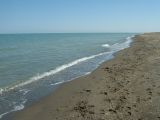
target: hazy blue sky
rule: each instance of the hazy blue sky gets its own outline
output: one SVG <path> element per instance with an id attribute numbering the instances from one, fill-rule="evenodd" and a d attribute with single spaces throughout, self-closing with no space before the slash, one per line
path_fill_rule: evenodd
<path id="1" fill-rule="evenodd" d="M 143 32 L 156 31 L 160 31 L 160 0 L 0 0 L 0 33 L 26 33 L 53 32 Z"/>

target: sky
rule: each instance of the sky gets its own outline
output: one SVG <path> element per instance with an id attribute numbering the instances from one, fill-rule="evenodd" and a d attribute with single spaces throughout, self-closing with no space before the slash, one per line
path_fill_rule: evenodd
<path id="1" fill-rule="evenodd" d="M 160 31 L 160 0 L 0 0 L 0 33 L 79 33 L 112 32 L 153 32 Z"/>

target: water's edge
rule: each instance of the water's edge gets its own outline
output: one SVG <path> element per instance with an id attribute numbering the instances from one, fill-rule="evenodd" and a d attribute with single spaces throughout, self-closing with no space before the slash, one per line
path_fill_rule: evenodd
<path id="1" fill-rule="evenodd" d="M 126 42 L 128 42 L 128 46 L 117 51 L 114 51 L 112 55 L 114 57 L 110 57 L 110 58 L 106 60 L 101 63 L 97 64 L 97 67 L 91 71 L 86 73 L 82 75 L 66 81 L 57 82 L 52 85 L 56 85 L 54 86 L 58 85 L 63 84 L 71 81 L 76 79 L 87 75 L 91 73 L 97 69 L 99 69 L 97 68 L 103 64 L 103 63 L 109 61 L 107 60 L 111 60 L 114 59 L 115 55 L 122 50 L 127 48 L 130 47 L 133 42 L 134 38 L 133 40 L 134 36 L 130 37 L 129 36 L 126 40 Z M 70 66 L 65 66 L 63 65 L 55 70 L 53 72 L 52 70 L 50 74 L 48 73 L 44 74 L 40 76 L 38 76 L 38 79 L 40 79 L 50 75 L 51 73 L 51 75 L 56 73 L 64 69 L 72 66 L 78 62 L 80 61 L 84 61 L 86 59 L 91 59 L 100 55 L 106 54 L 104 53 L 100 53 L 100 54 L 89 56 L 88 58 L 84 58 L 76 60 L 68 64 Z M 13 115 L 14 113 L 15 115 L 15 112 L 19 111 L 25 108 L 26 107 L 28 106 L 19 105 L 21 106 L 18 106 L 14 109 L 5 113 L 4 113 L 0 115 L 0 119 L 3 118 L 4 120 L 8 119 L 8 117 L 10 116 L 9 114 Z M 33 78 L 30 82 L 24 83 L 26 84 L 20 84 L 20 86 L 21 87 L 24 85 L 26 85 L 32 83 L 35 78 Z M 107 43 L 106 45 L 103 45 L 103 47 L 108 47 Z M 13 90 L 14 88 L 10 88 L 9 90 Z M 16 88 L 19 87 L 19 86 L 13 86 Z M 4 91 L 2 90 L 0 90 L 0 93 Z M 129 43 L 127 40 L 130 39 Z M 35 102 L 31 103 L 34 104 L 34 103 Z M 9 116 L 7 117 L 7 115 L 9 115 Z M 52 94 L 51 92 L 50 94 Z M 25 105 L 25 102 L 24 103 Z"/>

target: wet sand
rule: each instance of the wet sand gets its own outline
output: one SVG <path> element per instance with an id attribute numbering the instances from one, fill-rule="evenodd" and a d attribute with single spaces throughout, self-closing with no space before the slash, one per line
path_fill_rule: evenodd
<path id="1" fill-rule="evenodd" d="M 37 102 L 21 111 L 17 112 L 14 117 L 14 120 L 160 120 L 160 33 L 146 33 L 141 35 L 136 36 L 130 48 L 125 49 L 119 52 L 115 56 L 115 58 L 102 64 L 94 71 L 90 74 L 67 83 L 63 84 L 49 96 L 46 97 Z"/>

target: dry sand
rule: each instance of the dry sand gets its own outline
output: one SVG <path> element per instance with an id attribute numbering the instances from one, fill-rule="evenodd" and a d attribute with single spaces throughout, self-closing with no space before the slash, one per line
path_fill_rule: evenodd
<path id="1" fill-rule="evenodd" d="M 117 53 L 115 59 L 111 60 L 104 63 L 89 75 L 82 77 L 70 82 L 64 84 L 59 87 L 54 93 L 49 96 L 42 99 L 38 102 L 15 114 L 14 120 L 160 120 L 160 33 L 147 33 L 135 37 L 131 47 L 121 51 Z"/>

